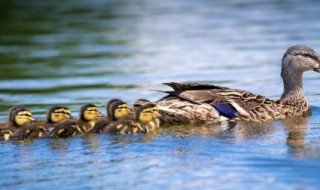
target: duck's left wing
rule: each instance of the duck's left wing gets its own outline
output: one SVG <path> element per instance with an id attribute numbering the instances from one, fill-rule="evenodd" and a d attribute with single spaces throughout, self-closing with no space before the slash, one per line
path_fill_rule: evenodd
<path id="1" fill-rule="evenodd" d="M 177 90 L 175 91 L 165 91 L 165 93 L 169 94 L 169 95 L 178 97 L 182 99 L 187 100 L 194 103 L 198 104 L 207 103 L 211 104 L 220 102 L 224 102 L 223 101 L 218 95 L 216 90 Z"/>
<path id="2" fill-rule="evenodd" d="M 182 83 L 170 82 L 168 83 L 162 83 L 165 85 L 169 86 L 174 89 L 173 90 L 177 91 L 182 90 L 201 90 L 218 89 L 227 89 L 229 88 L 208 84 L 191 83 Z"/>

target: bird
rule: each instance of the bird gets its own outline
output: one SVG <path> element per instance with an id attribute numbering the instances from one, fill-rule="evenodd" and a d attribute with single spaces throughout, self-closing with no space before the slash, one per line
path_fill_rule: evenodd
<path id="1" fill-rule="evenodd" d="M 28 125 L 17 130 L 12 137 L 13 140 L 29 140 L 43 137 L 43 138 L 47 137 L 47 135 L 53 127 L 54 124 L 58 123 L 63 122 L 72 118 L 70 109 L 64 106 L 52 106 L 48 111 L 46 121 L 37 120 L 35 121 L 31 121 Z"/>
<path id="2" fill-rule="evenodd" d="M 155 118 L 145 126 L 147 126 L 147 131 L 151 132 L 160 127 L 160 121 L 159 117 L 162 115 L 158 112 L 160 112 L 158 107 L 156 105 L 152 108 L 152 112 L 158 117 L 156 118 Z M 139 99 L 134 102 L 133 107 L 133 108 L 135 112 L 139 107 L 149 103 L 154 103 L 146 99 Z"/>
<path id="3" fill-rule="evenodd" d="M 46 129 L 50 129 L 52 128 L 54 124 L 59 123 L 64 121 L 69 120 L 73 118 L 71 114 L 71 110 L 68 107 L 64 106 L 54 106 L 50 108 L 47 114 L 46 121 L 48 121 L 44 124 Z"/>
<path id="4" fill-rule="evenodd" d="M 14 135 L 16 131 L 24 127 L 32 121 L 35 121 L 35 118 L 32 117 L 32 113 L 26 108 L 23 106 L 19 105 L 10 109 L 9 114 L 9 118 L 7 123 L 3 124 L 0 125 L 0 140 L 8 140 Z"/>
<path id="5" fill-rule="evenodd" d="M 130 114 L 115 122 L 113 122 L 107 126 L 105 132 L 109 134 L 120 135 L 128 134 L 143 133 L 149 133 L 150 127 L 150 122 L 160 116 L 155 112 L 154 111 L 154 107 L 155 109 L 156 105 L 152 103 L 147 103 L 137 108 L 133 114 Z"/>
<path id="6" fill-rule="evenodd" d="M 73 120 L 69 120 L 65 122 L 54 124 L 52 129 L 49 133 L 49 137 L 54 138 L 65 138 L 73 136 L 77 134 L 90 132 L 89 131 L 95 126 L 95 119 L 98 117 L 103 117 L 103 116 L 99 111 L 98 107 L 96 105 L 92 104 L 86 104 L 81 107 L 79 115 L 79 119 Z"/>
<path id="7" fill-rule="evenodd" d="M 164 122 L 184 122 L 189 123 L 197 122 L 204 123 L 219 122 L 225 120 L 236 120 L 254 122 L 265 122 L 288 117 L 294 117 L 303 115 L 309 108 L 309 104 L 303 92 L 302 79 L 303 72 L 310 71 L 320 72 L 320 60 L 316 51 L 304 45 L 295 45 L 287 49 L 282 59 L 281 76 L 283 80 L 284 89 L 281 97 L 277 100 L 273 100 L 266 97 L 243 90 L 229 88 L 207 84 L 189 83 L 182 83 L 172 82 L 163 84 L 171 87 L 173 91 L 161 91 L 168 95 L 155 102 L 160 110 L 161 115 L 160 119 Z"/>
<path id="8" fill-rule="evenodd" d="M 126 116 L 130 113 L 131 113 L 129 106 L 129 105 L 121 100 L 117 99 L 113 99 L 109 101 L 106 106 L 107 117 L 97 117 L 94 122 L 95 122 L 95 124 L 93 128 L 88 132 L 91 133 L 99 133 L 103 132 L 103 131 L 107 125 L 120 119 Z"/>

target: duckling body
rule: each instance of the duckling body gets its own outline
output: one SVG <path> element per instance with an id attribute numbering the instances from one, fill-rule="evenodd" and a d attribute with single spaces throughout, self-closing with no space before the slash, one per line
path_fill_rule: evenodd
<path id="1" fill-rule="evenodd" d="M 124 119 L 112 123 L 108 125 L 105 131 L 109 134 L 120 135 L 128 134 L 141 133 L 147 133 L 147 129 L 146 129 L 145 125 L 144 125 L 138 121 L 133 117 L 131 116 L 127 116 L 129 117 L 123 118 Z"/>
<path id="2" fill-rule="evenodd" d="M 9 125 L 5 124 L 1 124 L 0 127 L 0 140 L 9 140 L 15 132 L 17 130 L 12 128 L 13 127 L 9 127 Z"/>
<path id="3" fill-rule="evenodd" d="M 45 128 L 34 123 L 31 123 L 18 130 L 12 135 L 11 140 L 20 140 L 18 141 L 25 140 L 30 140 L 40 138 L 46 135 L 46 130 Z"/>
<path id="4" fill-rule="evenodd" d="M 166 91 L 165 93 L 170 94 L 156 102 L 162 115 L 161 119 L 165 122 L 216 122 L 227 119 L 260 122 L 270 121 L 276 119 L 282 119 L 286 117 L 293 117 L 300 116 L 310 108 L 307 100 L 304 95 L 302 87 L 302 73 L 306 71 L 313 70 L 320 73 L 320 61 L 316 52 L 309 47 L 297 45 L 289 48 L 284 55 L 282 61 L 282 69 L 281 73 L 284 83 L 284 92 L 279 100 L 272 100 L 260 95 L 257 95 L 246 91 L 210 85 L 193 83 L 177 83 L 173 82 L 165 84 L 173 88 L 173 91 Z"/>
<path id="5" fill-rule="evenodd" d="M 65 138 L 74 136 L 80 133 L 84 133 L 84 129 L 79 126 L 78 121 L 79 120 L 69 120 L 54 124 L 51 130 L 48 135 L 48 137 L 53 138 Z"/>

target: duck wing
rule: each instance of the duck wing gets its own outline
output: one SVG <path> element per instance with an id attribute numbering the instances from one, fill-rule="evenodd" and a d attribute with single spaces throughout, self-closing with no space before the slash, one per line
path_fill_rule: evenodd
<path id="1" fill-rule="evenodd" d="M 172 88 L 176 91 L 177 90 L 199 90 L 216 89 L 227 89 L 226 87 L 222 87 L 209 84 L 190 83 L 182 83 L 170 82 L 168 83 L 162 83 L 164 84 L 171 87 Z"/>

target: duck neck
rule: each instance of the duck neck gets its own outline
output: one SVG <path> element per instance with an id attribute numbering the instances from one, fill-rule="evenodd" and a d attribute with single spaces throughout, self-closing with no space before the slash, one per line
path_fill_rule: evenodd
<path id="1" fill-rule="evenodd" d="M 283 79 L 284 85 L 284 91 L 280 99 L 288 103 L 293 104 L 304 102 L 306 102 L 307 101 L 304 95 L 303 88 L 302 80 L 302 76 L 303 72 L 301 71 L 290 70 L 290 71 L 286 69 L 282 69 L 281 75 Z"/>

